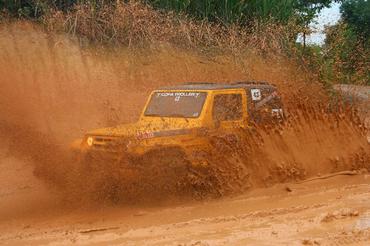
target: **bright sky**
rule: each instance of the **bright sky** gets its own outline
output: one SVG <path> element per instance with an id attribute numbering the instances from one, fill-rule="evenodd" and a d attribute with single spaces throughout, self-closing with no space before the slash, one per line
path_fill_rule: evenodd
<path id="1" fill-rule="evenodd" d="M 316 23 L 311 24 L 311 28 L 314 32 L 312 34 L 306 37 L 306 42 L 309 44 L 318 44 L 320 45 L 324 43 L 325 38 L 325 34 L 323 33 L 324 29 L 324 26 L 328 25 L 332 25 L 336 23 L 340 18 L 340 4 L 338 3 L 333 3 L 331 7 L 323 9 L 315 20 Z M 302 42 L 302 37 L 298 37 L 298 42 Z"/>

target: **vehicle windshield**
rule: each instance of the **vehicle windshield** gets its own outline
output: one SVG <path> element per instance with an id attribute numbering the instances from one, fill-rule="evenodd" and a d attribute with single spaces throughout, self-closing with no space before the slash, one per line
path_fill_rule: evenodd
<path id="1" fill-rule="evenodd" d="M 163 92 L 156 92 L 152 94 L 150 101 L 145 111 L 144 115 L 147 116 L 172 117 L 196 118 L 200 116 L 206 97 L 206 92 L 182 91 L 170 92 L 172 91 L 165 91 Z"/>

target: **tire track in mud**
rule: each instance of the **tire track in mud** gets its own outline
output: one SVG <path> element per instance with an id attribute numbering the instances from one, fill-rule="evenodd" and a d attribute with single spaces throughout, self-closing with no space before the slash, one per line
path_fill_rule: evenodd
<path id="1" fill-rule="evenodd" d="M 60 223 L 55 226 L 42 230 L 44 225 L 33 225 L 16 234 L 11 230 L 6 231 L 0 236 L 0 240 L 7 242 L 29 242 L 33 240 L 46 244 L 51 241 L 62 244 L 68 244 L 72 242 L 84 245 L 104 243 L 134 245 L 146 243 L 150 245 L 163 245 L 175 243 L 181 245 L 220 245 L 231 244 L 235 245 L 258 244 L 273 242 L 277 245 L 298 245 L 314 243 L 324 245 L 346 244 L 353 245 L 366 245 L 369 241 L 369 207 L 366 200 L 369 195 L 368 175 L 359 175 L 355 177 L 344 176 L 331 178 L 327 180 L 318 180 L 303 184 L 289 184 L 293 191 L 288 193 L 284 188 L 285 185 L 279 185 L 230 199 L 176 206 L 171 206 L 167 208 L 146 208 L 140 212 L 124 213 L 125 209 L 110 211 L 100 211 L 104 214 L 87 214 L 83 216 L 77 212 L 73 215 L 66 215 L 66 221 L 76 220 L 76 214 L 78 222 L 72 229 L 68 223 Z"/>

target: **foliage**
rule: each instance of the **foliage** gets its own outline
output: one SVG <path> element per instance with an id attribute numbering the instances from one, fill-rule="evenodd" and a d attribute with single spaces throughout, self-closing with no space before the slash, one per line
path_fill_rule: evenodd
<path id="1" fill-rule="evenodd" d="M 11 14 L 14 15 L 18 17 L 33 18 L 38 18 L 43 15 L 48 7 L 48 5 L 47 1 L 39 0 L 3 0 L 1 1 L 0 2 L 0 9 L 4 11 L 5 10 Z"/>
<path id="2" fill-rule="evenodd" d="M 365 84 L 370 85 L 370 66 L 369 61 L 370 53 L 369 30 L 370 16 L 369 12 L 370 2 L 363 0 L 347 0 L 349 1 L 344 1 L 341 7 L 342 19 L 338 24 L 326 28 L 326 38 L 324 48 L 324 52 L 326 64 L 331 69 L 326 71 L 329 78 L 336 83 L 346 83 Z"/>
<path id="3" fill-rule="evenodd" d="M 238 36 L 241 43 L 250 38 L 240 37 L 248 33 L 255 40 L 257 36 L 264 39 L 263 42 L 255 42 L 264 46 L 276 46 L 276 40 L 279 40 L 279 47 L 283 47 L 281 41 L 285 42 L 284 47 L 293 45 L 299 32 L 306 32 L 307 26 L 322 8 L 329 5 L 333 0 L 202 0 L 113 0 L 6 0 L 1 7 L 14 16 L 25 18 L 35 18 L 44 22 L 52 29 L 65 30 L 70 33 L 79 35 L 95 42 L 105 43 L 109 42 L 127 44 L 137 43 L 133 37 L 144 38 L 144 40 L 136 40 L 140 42 L 150 39 L 163 40 L 155 32 L 149 30 L 151 26 L 159 26 L 158 22 L 150 23 L 153 11 L 152 7 L 161 11 L 155 13 L 163 18 L 160 22 L 166 23 L 169 19 L 174 20 L 164 25 L 181 28 L 179 33 L 186 28 L 186 33 L 176 37 L 179 43 L 183 43 L 184 38 L 192 42 L 196 40 L 204 46 L 208 43 L 214 44 L 225 38 L 219 38 L 231 32 L 231 37 Z M 144 16 L 138 11 L 141 20 L 139 25 L 147 22 L 147 28 L 138 28 L 142 31 L 146 29 L 150 34 L 143 32 L 139 36 L 135 30 L 128 30 L 128 28 L 137 28 L 131 25 L 134 15 L 122 9 L 137 5 L 148 15 Z M 175 22 L 187 23 L 196 22 L 203 26 L 205 33 L 200 34 L 201 28 L 196 31 L 192 31 L 183 25 Z M 273 34 L 278 36 L 270 41 L 265 39 L 272 36 L 265 30 L 269 30 Z M 216 37 L 217 41 L 208 39 L 204 41 L 205 37 Z M 279 26 L 272 31 L 271 26 Z M 284 28 L 284 33 L 276 33 L 282 30 Z M 210 36 L 210 31 L 216 33 Z M 174 36 L 168 39 L 175 40 Z M 263 32 L 266 36 L 262 37 Z"/>
<path id="4" fill-rule="evenodd" d="M 246 25 L 257 20 L 273 20 L 279 22 L 287 23 L 293 18 L 305 25 L 309 23 L 323 7 L 327 7 L 334 0 L 201 0 L 141 0 L 141 1 L 159 9 L 184 13 L 189 16 L 214 22 L 219 22 L 225 24 L 237 23 Z M 31 18 L 37 18 L 41 16 L 46 8 L 53 8 L 65 12 L 70 11 L 76 5 L 86 4 L 96 8 L 110 6 L 114 6 L 118 3 L 139 2 L 130 0 L 2 0 L 0 3 L 0 9 L 7 9 L 10 13 Z"/>
<path id="5" fill-rule="evenodd" d="M 179 12 L 183 12 L 188 15 L 202 19 L 206 19 L 210 21 L 218 21 L 224 23 L 238 23 L 247 24 L 256 19 L 263 20 L 273 20 L 279 22 L 287 23 L 293 18 L 305 25 L 311 22 L 318 12 L 323 8 L 329 6 L 332 0 L 206 0 L 202 1 L 196 0 L 145 0 L 144 2 L 148 3 L 157 8 Z"/>
<path id="6" fill-rule="evenodd" d="M 356 32 L 357 35 L 365 39 L 363 40 L 368 40 L 370 36 L 370 1 L 366 0 L 348 0 L 344 1 L 341 7 L 341 12 L 343 20 L 348 26 L 351 29 Z"/>
<path id="7" fill-rule="evenodd" d="M 216 50 L 223 52 L 230 52 L 239 53 L 247 50 L 251 47 L 261 53 L 275 53 L 284 52 L 289 49 L 292 38 L 292 34 L 296 33 L 294 24 L 289 23 L 285 25 L 272 22 L 260 23 L 256 22 L 247 29 L 242 26 L 231 24 L 227 26 L 220 23 L 215 23 L 203 20 L 199 20 L 172 12 L 155 10 L 150 5 L 146 5 L 136 1 L 127 3 L 119 2 L 114 5 L 103 5 L 95 9 L 88 4 L 84 4 L 76 5 L 73 10 L 66 13 L 59 11 L 54 11 L 43 17 L 43 22 L 49 31 L 63 31 L 76 36 L 81 37 L 93 43 L 108 45 L 136 47 L 146 47 L 155 43 L 159 43 L 184 48 L 190 48 L 203 51 Z"/>

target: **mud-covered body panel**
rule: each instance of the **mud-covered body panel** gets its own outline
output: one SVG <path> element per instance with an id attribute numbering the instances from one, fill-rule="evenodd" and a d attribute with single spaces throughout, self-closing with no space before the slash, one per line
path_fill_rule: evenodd
<path id="1" fill-rule="evenodd" d="M 200 156 L 198 152 L 207 152 L 211 147 L 210 138 L 215 135 L 221 132 L 229 135 L 238 130 L 248 128 L 250 118 L 249 111 L 252 103 L 255 99 L 251 93 L 254 90 L 260 91 L 261 96 L 264 89 L 268 89 L 271 93 L 275 93 L 276 88 L 264 82 L 260 84 L 245 84 L 241 83 L 232 85 L 224 85 L 220 84 L 216 85 L 209 84 L 201 85 L 188 85 L 177 87 L 161 88 L 152 92 L 137 123 L 120 125 L 113 127 L 93 130 L 87 133 L 81 143 L 81 149 L 83 153 L 92 152 L 96 152 L 121 156 L 131 156 L 135 157 L 157 150 L 172 148 L 180 148 L 188 157 L 191 160 L 193 156 Z M 182 103 L 193 99 L 198 100 L 197 104 L 192 104 L 198 108 L 195 114 L 190 117 L 183 117 L 175 111 L 173 115 L 168 110 L 161 110 L 161 107 L 175 108 Z M 222 110 L 232 110 L 232 106 L 227 106 L 230 100 L 234 100 L 239 105 L 233 109 L 239 112 L 227 112 L 227 115 L 222 115 L 223 119 L 215 119 L 215 114 L 221 110 L 216 110 L 217 103 Z M 177 110 L 183 114 L 187 110 Z M 193 106 L 188 103 L 182 105 Z M 202 105 L 199 105 L 200 98 L 201 100 Z M 153 105 L 153 101 L 158 104 Z M 164 112 L 164 116 L 159 113 Z M 259 100 L 263 101 L 261 97 Z"/>

